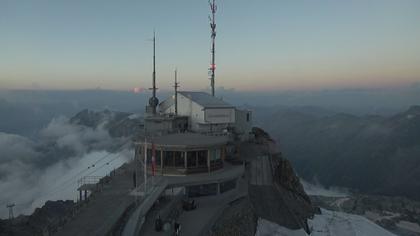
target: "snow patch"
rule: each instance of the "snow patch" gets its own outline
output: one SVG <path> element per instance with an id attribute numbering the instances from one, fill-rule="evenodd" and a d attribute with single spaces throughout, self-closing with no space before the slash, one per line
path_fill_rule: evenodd
<path id="1" fill-rule="evenodd" d="M 366 218 L 372 221 L 377 222 L 375 221 L 380 221 L 384 219 L 391 220 L 394 218 L 399 217 L 402 215 L 398 213 L 388 212 L 383 212 L 386 214 L 380 214 L 376 212 L 370 211 L 366 211 L 364 215 Z"/>
<path id="2" fill-rule="evenodd" d="M 274 235 L 281 236 L 307 236 L 307 233 L 302 229 L 296 230 L 292 230 L 282 226 L 280 226 L 277 224 L 261 218 L 259 218 L 258 221 L 257 230 L 255 236 L 270 236 Z"/>
<path id="3" fill-rule="evenodd" d="M 322 215 L 315 215 L 314 219 L 308 222 L 312 231 L 312 236 L 378 236 L 396 236 L 383 228 L 371 221 L 362 216 L 349 214 L 341 212 L 331 211 L 326 210 L 322 209 Z"/>
<path id="4" fill-rule="evenodd" d="M 405 221 L 401 221 L 396 224 L 397 226 L 397 227 L 408 230 L 408 231 L 417 232 L 415 233 L 420 233 L 420 228 L 419 224 L 411 222 Z"/>
<path id="5" fill-rule="evenodd" d="M 131 119 L 137 119 L 141 118 L 141 114 L 137 114 L 136 113 L 129 115 L 128 118 Z"/>
<path id="6" fill-rule="evenodd" d="M 362 216 L 354 215 L 341 212 L 330 211 L 322 209 L 322 215 L 315 215 L 314 219 L 308 221 L 311 232 L 310 236 L 396 236 L 383 228 Z M 292 230 L 261 218 L 258 221 L 257 230 L 255 236 L 267 236 L 271 235 L 282 236 L 309 236 L 303 229 L 296 230 Z"/>

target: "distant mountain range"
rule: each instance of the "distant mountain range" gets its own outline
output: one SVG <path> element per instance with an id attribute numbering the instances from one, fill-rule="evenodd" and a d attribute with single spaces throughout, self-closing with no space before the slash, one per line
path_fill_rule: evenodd
<path id="1" fill-rule="evenodd" d="M 258 122 L 278 141 L 285 156 L 290 159 L 301 177 L 328 186 L 338 186 L 351 188 L 365 193 L 404 196 L 420 200 L 420 106 L 413 106 L 406 111 L 390 117 L 374 116 L 357 116 L 308 107 L 294 108 L 282 108 L 258 118 Z"/>
<path id="2" fill-rule="evenodd" d="M 140 115 L 126 112 L 119 112 L 107 110 L 99 111 L 94 111 L 86 109 L 78 113 L 70 119 L 70 123 L 96 129 L 96 128 L 101 127 L 108 131 L 109 135 L 114 138 L 119 137 L 134 137 L 140 133 L 142 133 L 144 128 L 143 125 L 143 119 Z"/>

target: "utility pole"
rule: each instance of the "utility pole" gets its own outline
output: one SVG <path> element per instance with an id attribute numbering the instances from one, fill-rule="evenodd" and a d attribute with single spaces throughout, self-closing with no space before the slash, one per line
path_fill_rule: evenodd
<path id="1" fill-rule="evenodd" d="M 174 78 L 175 76 L 174 81 L 175 79 L 174 84 L 174 97 L 175 111 L 175 115 L 178 115 L 178 105 L 177 96 L 178 92 L 179 84 L 177 81 L 177 69 L 175 69 L 174 74 Z"/>
<path id="2" fill-rule="evenodd" d="M 12 220 L 14 217 L 13 208 L 15 205 L 13 202 L 12 204 L 8 204 L 7 207 L 9 210 L 9 220 Z"/>
<path id="3" fill-rule="evenodd" d="M 215 45 L 216 31 L 215 14 L 217 10 L 217 5 L 215 4 L 215 0 L 209 0 L 209 4 L 211 12 L 211 15 L 209 15 L 210 26 L 211 30 L 211 62 L 209 70 L 210 77 L 211 83 L 211 95 L 215 97 L 215 71 L 216 67 L 215 60 Z"/>

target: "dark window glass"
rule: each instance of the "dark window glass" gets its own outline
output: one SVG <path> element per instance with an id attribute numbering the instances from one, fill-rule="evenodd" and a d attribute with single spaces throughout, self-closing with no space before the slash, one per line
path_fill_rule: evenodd
<path id="1" fill-rule="evenodd" d="M 152 157 L 152 150 L 151 149 L 147 149 L 147 164 L 150 165 L 151 163 L 152 158 L 151 160 Z"/>
<path id="2" fill-rule="evenodd" d="M 198 154 L 198 164 L 200 167 L 207 166 L 207 150 L 203 150 L 205 151 L 199 151 Z"/>
<path id="3" fill-rule="evenodd" d="M 187 166 L 190 167 L 195 167 L 197 166 L 196 157 L 196 152 L 194 151 L 189 151 L 191 152 L 187 152 Z"/>
<path id="4" fill-rule="evenodd" d="M 175 158 L 175 166 L 178 167 L 184 167 L 184 153 L 182 152 L 174 152 Z"/>
<path id="5" fill-rule="evenodd" d="M 164 151 L 163 154 L 164 152 L 163 158 L 164 156 L 164 166 L 167 167 L 174 167 L 174 156 L 172 151 Z"/>
<path id="6" fill-rule="evenodd" d="M 210 184 L 198 185 L 187 187 L 187 191 L 188 197 L 198 197 L 205 196 L 216 195 L 217 193 L 217 183 L 213 183 L 215 184 Z"/>
<path id="7" fill-rule="evenodd" d="M 161 164 L 161 151 L 160 150 L 156 150 L 156 164 L 159 168 Z"/>

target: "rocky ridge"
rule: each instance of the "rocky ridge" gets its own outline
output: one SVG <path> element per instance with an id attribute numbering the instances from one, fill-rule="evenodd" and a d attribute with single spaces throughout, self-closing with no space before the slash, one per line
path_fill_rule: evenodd
<path id="1" fill-rule="evenodd" d="M 308 233 L 310 230 L 306 221 L 313 217 L 316 211 L 312 204 L 311 200 L 305 192 L 301 183 L 294 171 L 290 161 L 282 157 L 280 152 L 276 151 L 275 144 L 269 135 L 263 130 L 259 128 L 254 128 L 253 132 L 255 136 L 255 143 L 247 143 L 243 145 L 248 149 L 244 152 L 251 154 L 242 156 L 248 156 L 269 155 L 271 159 L 271 163 L 274 169 L 272 185 L 260 185 L 248 184 L 248 195 L 231 203 L 229 207 L 225 209 L 222 215 L 213 227 L 210 235 L 255 235 L 258 219 L 262 218 L 291 229 L 303 229 Z M 249 162 L 252 162 L 252 158 L 245 158 L 246 167 L 245 179 L 249 174 Z"/>
<path id="2" fill-rule="evenodd" d="M 58 201 L 47 201 L 43 207 L 36 209 L 32 215 L 28 216 L 21 215 L 15 219 L 9 220 L 0 220 L 0 236 L 23 236 L 46 235 L 50 235 L 54 233 L 54 230 L 58 228 L 71 218 L 74 214 L 75 207 L 75 203 L 69 200 L 65 201 L 60 200 Z"/>

